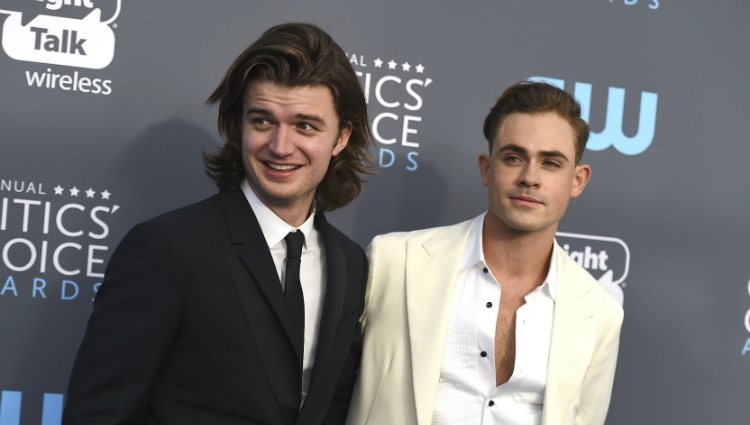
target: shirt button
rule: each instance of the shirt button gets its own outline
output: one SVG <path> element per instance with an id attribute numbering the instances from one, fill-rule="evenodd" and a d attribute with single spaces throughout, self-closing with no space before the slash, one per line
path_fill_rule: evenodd
<path id="1" fill-rule="evenodd" d="M 483 357 L 487 357 L 487 352 L 485 351 L 481 351 L 480 356 Z"/>
<path id="2" fill-rule="evenodd" d="M 493 304 L 491 303 L 493 302 L 487 302 L 486 305 L 487 308 L 491 308 Z"/>
<path id="3" fill-rule="evenodd" d="M 486 273 L 490 272 L 489 271 L 487 267 L 483 267 L 482 271 L 486 274 Z"/>
<path id="4" fill-rule="evenodd" d="M 495 405 L 493 404 L 495 404 L 493 400 L 490 400 L 488 403 L 488 405 L 491 407 Z"/>

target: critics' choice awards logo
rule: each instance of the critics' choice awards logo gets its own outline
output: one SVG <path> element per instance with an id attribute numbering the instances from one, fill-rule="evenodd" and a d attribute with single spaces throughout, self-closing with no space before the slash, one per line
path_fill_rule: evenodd
<path id="1" fill-rule="evenodd" d="M 114 22 L 120 14 L 122 0 L 6 0 L 0 6 L 0 16 L 7 15 L 2 28 L 2 47 L 6 54 L 14 60 L 35 63 L 98 70 L 107 67 L 113 60 L 115 48 L 115 35 L 112 29 L 118 26 Z M 70 73 L 61 73 L 47 67 L 45 71 L 25 70 L 28 87 L 34 87 L 94 94 L 109 95 L 112 91 L 112 80 L 88 77 L 77 71 Z"/>
<path id="2" fill-rule="evenodd" d="M 584 268 L 622 304 L 624 299 L 623 289 L 626 285 L 625 280 L 629 272 L 630 256 L 630 251 L 626 243 L 619 238 L 562 232 L 556 232 L 556 241 L 574 261 Z"/>
<path id="3" fill-rule="evenodd" d="M 658 96 L 655 92 L 640 92 L 640 109 L 637 134 L 631 137 L 624 134 L 623 129 L 623 122 L 626 92 L 624 88 L 614 87 L 609 87 L 605 122 L 603 130 L 599 132 L 591 131 L 586 148 L 593 151 L 600 151 L 612 147 L 626 155 L 638 155 L 644 152 L 652 143 L 655 133 Z M 592 89 L 592 85 L 584 82 L 575 82 L 574 96 L 581 106 L 581 114 L 583 119 L 590 124 Z M 565 89 L 565 80 L 539 76 L 535 76 L 528 79 L 548 83 L 561 89 Z"/>
<path id="4" fill-rule="evenodd" d="M 371 119 L 371 130 L 378 147 L 376 155 L 379 167 L 384 168 L 398 167 L 411 171 L 419 170 L 418 158 L 421 141 L 419 135 L 422 119 L 420 112 L 424 104 L 424 94 L 433 81 L 427 74 L 425 66 L 420 62 L 412 63 L 406 60 L 398 61 L 390 57 L 378 56 L 373 59 L 360 54 L 346 54 L 360 79 L 367 101 Z"/>
<path id="5" fill-rule="evenodd" d="M 744 343 L 743 347 L 741 351 L 743 356 L 750 355 L 750 335 Z M 750 307 L 745 314 L 744 319 L 744 326 L 748 333 L 750 333 Z M 750 295 L 750 281 L 748 281 L 747 288 L 749 297 Z"/>
<path id="6" fill-rule="evenodd" d="M 105 261 L 108 257 L 110 248 L 110 222 L 120 207 L 111 201 L 112 194 L 107 190 L 95 190 L 91 187 L 64 186 L 58 185 L 51 187 L 43 183 L 4 179 L 0 179 L 0 253 L 3 268 L 0 277 L 0 300 L 19 299 L 31 299 L 40 302 L 54 300 L 68 302 L 75 300 L 91 301 L 99 287 L 104 276 Z"/>
<path id="7" fill-rule="evenodd" d="M 23 398 L 23 394 L 17 391 L 4 390 L 0 392 L 0 425 L 21 425 L 21 407 Z M 44 393 L 42 401 L 41 414 L 41 425 L 58 425 L 62 422 L 63 400 L 63 394 L 53 393 Z M 35 421 L 29 420 L 23 423 L 32 423 Z M 27 400 L 27 402 L 36 400 Z"/>

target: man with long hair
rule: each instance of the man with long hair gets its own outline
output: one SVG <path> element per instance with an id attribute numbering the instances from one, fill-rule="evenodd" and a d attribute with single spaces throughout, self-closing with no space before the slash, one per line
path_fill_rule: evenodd
<path id="1" fill-rule="evenodd" d="M 218 184 L 219 194 L 148 221 L 131 229 L 112 256 L 72 372 L 63 424 L 336 424 L 344 421 L 360 356 L 361 334 L 357 319 L 362 312 L 367 263 L 363 250 L 327 222 L 323 213 L 349 203 L 361 192 L 361 175 L 370 166 L 367 151 L 370 139 L 365 98 L 356 76 L 342 49 L 320 28 L 307 24 L 285 24 L 272 27 L 237 57 L 207 103 L 218 106 L 218 126 L 225 143 L 217 152 L 204 156 L 208 175 Z"/>

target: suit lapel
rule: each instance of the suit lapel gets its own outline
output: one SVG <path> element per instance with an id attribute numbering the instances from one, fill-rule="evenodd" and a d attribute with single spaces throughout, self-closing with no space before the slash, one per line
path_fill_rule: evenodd
<path id="1" fill-rule="evenodd" d="M 459 225 L 447 228 L 435 237 L 424 240 L 417 238 L 409 241 L 406 253 L 406 295 L 408 326 L 409 331 L 415 401 L 418 425 L 428 425 L 431 420 L 436 392 L 442 363 L 443 351 L 453 308 L 453 294 L 466 241 L 469 233 L 471 220 Z"/>
<path id="2" fill-rule="evenodd" d="M 580 391 L 580 383 L 588 366 L 588 354 L 593 349 L 597 323 L 596 306 L 586 301 L 586 295 L 592 288 L 589 276 L 582 276 L 577 267 L 571 267 L 572 262 L 561 248 L 556 245 L 558 263 L 558 281 L 549 356 L 543 416 L 543 423 L 548 425 L 565 423 L 565 416 L 570 413 L 566 411 L 571 406 L 572 398 Z"/>
<path id="3" fill-rule="evenodd" d="M 332 234 L 331 227 L 327 222 L 323 214 L 316 214 L 315 223 L 316 229 L 320 232 L 324 242 L 326 261 L 326 282 L 323 309 L 320 323 L 315 357 L 316 364 L 321 363 L 328 358 L 333 348 L 335 333 L 342 311 L 345 292 L 345 285 L 347 281 L 344 252 L 340 244 L 336 243 Z M 308 397 L 312 394 L 318 383 L 325 378 L 321 375 L 325 368 L 321 367 L 313 367 Z"/>
<path id="4" fill-rule="evenodd" d="M 242 192 L 222 192 L 222 203 L 228 223 L 233 245 L 237 246 L 236 252 L 243 263 L 262 292 L 277 318 L 283 327 L 285 332 L 291 343 L 292 330 L 282 290 L 271 255 L 257 220 Z"/>
<path id="5" fill-rule="evenodd" d="M 270 384 L 287 422 L 291 422 L 298 412 L 300 398 L 299 389 L 302 353 L 295 352 L 291 338 L 291 325 L 286 308 L 281 287 L 272 258 L 256 217 L 241 191 L 222 191 L 219 196 L 228 225 L 231 239 L 224 247 L 225 257 L 246 318 Z"/>

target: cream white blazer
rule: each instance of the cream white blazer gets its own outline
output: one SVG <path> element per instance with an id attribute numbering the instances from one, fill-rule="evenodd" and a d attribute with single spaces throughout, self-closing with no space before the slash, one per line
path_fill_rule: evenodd
<path id="1" fill-rule="evenodd" d="M 364 336 L 361 370 L 351 402 L 347 425 L 430 425 L 442 362 L 442 357 L 453 306 L 453 293 L 472 220 L 454 225 L 405 233 L 393 233 L 376 237 L 369 247 L 370 271 L 367 287 L 365 310 L 361 319 Z M 557 263 L 558 280 L 542 420 L 543 425 L 596 425 L 604 423 L 609 404 L 615 370 L 623 312 L 618 302 L 582 268 L 562 252 Z"/>

